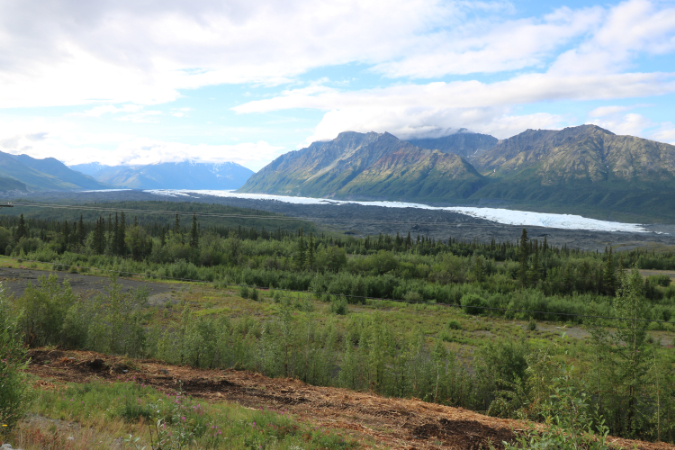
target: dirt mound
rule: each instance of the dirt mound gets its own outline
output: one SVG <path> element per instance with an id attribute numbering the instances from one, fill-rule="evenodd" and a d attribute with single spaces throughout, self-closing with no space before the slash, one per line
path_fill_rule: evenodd
<path id="1" fill-rule="evenodd" d="M 499 450 L 504 448 L 503 442 L 509 442 L 515 439 L 515 435 L 512 431 L 501 428 L 492 428 L 476 421 L 464 420 L 451 421 L 446 419 L 441 419 L 436 423 L 428 423 L 414 428 L 412 432 L 413 438 L 418 439 L 427 439 L 436 438 L 442 441 L 445 445 L 449 445 L 454 448 L 458 448 L 474 450 L 494 448 Z"/>
<path id="2" fill-rule="evenodd" d="M 272 379 L 256 373 L 234 370 L 203 370 L 180 366 L 174 366 L 151 360 L 134 360 L 89 352 L 32 350 L 29 372 L 44 378 L 69 382 L 86 382 L 97 379 L 132 381 L 152 386 L 168 392 L 182 388 L 186 394 L 215 401 L 231 401 L 245 406 L 291 412 L 303 420 L 324 428 L 331 428 L 351 434 L 356 438 L 369 436 L 379 444 L 398 449 L 422 449 L 445 448 L 476 450 L 489 448 L 490 443 L 497 449 L 503 448 L 502 442 L 512 440 L 518 432 L 529 428 L 528 424 L 517 421 L 490 417 L 459 408 L 448 407 L 413 399 L 386 398 L 372 394 L 337 388 L 311 386 L 295 379 Z M 611 442 L 618 447 L 651 450 L 675 450 L 675 446 L 611 438 Z"/>

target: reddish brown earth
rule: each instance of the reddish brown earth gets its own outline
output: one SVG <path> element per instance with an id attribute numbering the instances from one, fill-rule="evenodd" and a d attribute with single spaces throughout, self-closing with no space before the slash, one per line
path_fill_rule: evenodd
<path id="1" fill-rule="evenodd" d="M 416 399 L 387 398 L 376 395 L 337 388 L 311 386 L 295 379 L 274 379 L 246 371 L 193 369 L 188 367 L 169 365 L 151 360 L 134 360 L 90 352 L 41 350 L 33 350 L 28 371 L 44 379 L 81 383 L 98 379 L 135 381 L 166 391 L 178 389 L 180 382 L 185 393 L 212 401 L 230 401 L 249 407 L 264 407 L 291 412 L 301 420 L 325 427 L 370 437 L 380 444 L 397 449 L 428 449 L 443 448 L 477 450 L 481 448 L 488 449 L 491 442 L 497 449 L 502 448 L 502 441 L 514 439 L 514 433 L 530 428 L 528 423 L 485 416 L 471 411 L 424 402 Z M 617 447 L 649 450 L 675 449 L 673 445 L 610 438 L 611 443 Z M 37 387 L 51 388 L 50 384 L 42 382 Z"/>

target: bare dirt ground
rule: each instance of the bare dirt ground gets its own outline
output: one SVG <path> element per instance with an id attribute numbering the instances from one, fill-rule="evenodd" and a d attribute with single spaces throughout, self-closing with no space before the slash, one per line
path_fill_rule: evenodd
<path id="1" fill-rule="evenodd" d="M 524 226 L 505 225 L 453 212 L 426 210 L 415 208 L 392 208 L 354 204 L 336 205 L 296 205 L 273 200 L 258 200 L 220 197 L 192 194 L 188 197 L 176 197 L 160 196 L 136 190 L 113 192 L 57 192 L 31 193 L 27 197 L 41 202 L 64 201 L 75 203 L 117 201 L 163 201 L 212 203 L 273 212 L 308 220 L 344 233 L 357 236 L 374 235 L 381 233 L 394 235 L 398 232 L 404 236 L 409 232 L 414 236 L 423 235 L 446 241 L 450 238 L 466 241 L 490 242 L 493 238 L 498 242 L 517 242 Z M 527 226 L 529 237 L 543 241 L 545 236 L 549 243 L 556 246 L 603 251 L 605 247 L 612 245 L 621 249 L 629 249 L 651 245 L 675 245 L 675 225 L 647 225 L 648 233 L 604 232 L 577 230 L 568 230 Z"/>
<path id="2" fill-rule="evenodd" d="M 413 399 L 386 398 L 372 394 L 333 388 L 311 386 L 294 379 L 271 379 L 258 374 L 242 371 L 199 370 L 181 366 L 166 365 L 153 360 L 132 360 L 90 352 L 42 350 L 31 351 L 31 362 L 27 371 L 42 378 L 68 382 L 85 383 L 98 379 L 135 381 L 166 391 L 175 391 L 181 381 L 184 392 L 189 395 L 214 401 L 228 401 L 255 408 L 265 407 L 276 410 L 286 410 L 303 420 L 320 426 L 350 433 L 355 436 L 371 436 L 377 443 L 396 449 L 436 449 L 445 448 L 475 450 L 488 447 L 491 442 L 497 448 L 503 448 L 500 442 L 513 439 L 516 433 L 529 428 L 528 423 L 490 417 L 459 408 L 448 407 Z M 615 447 L 654 450 L 675 449 L 673 445 L 609 438 Z"/>
<path id="3" fill-rule="evenodd" d="M 0 268 L 0 281 L 8 293 L 16 297 L 22 296 L 28 284 L 38 285 L 40 278 L 55 275 L 60 283 L 67 279 L 75 293 L 82 294 L 87 297 L 99 293 L 104 293 L 110 285 L 110 278 L 106 277 L 55 271 L 51 272 L 24 268 Z M 172 299 L 172 292 L 187 288 L 183 285 L 172 285 L 164 283 L 156 283 L 118 278 L 123 292 L 134 291 L 138 289 L 148 289 L 150 305 L 160 305 L 168 302 L 177 303 L 177 300 Z"/>

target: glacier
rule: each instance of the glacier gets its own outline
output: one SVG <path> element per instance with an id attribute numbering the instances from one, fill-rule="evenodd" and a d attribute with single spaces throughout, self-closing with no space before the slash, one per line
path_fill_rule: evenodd
<path id="1" fill-rule="evenodd" d="M 614 222 L 588 218 L 578 215 L 568 214 L 543 213 L 497 208 L 456 206 L 452 207 L 436 207 L 424 204 L 392 201 L 352 201 L 264 194 L 246 193 L 239 193 L 227 190 L 165 190 L 157 189 L 143 191 L 157 195 L 179 197 L 196 197 L 200 195 L 258 200 L 273 200 L 292 204 L 321 205 L 331 204 L 335 205 L 350 204 L 396 208 L 414 208 L 441 211 L 450 211 L 507 225 L 530 226 L 563 229 L 620 232 L 643 233 L 648 232 L 642 224 Z"/>

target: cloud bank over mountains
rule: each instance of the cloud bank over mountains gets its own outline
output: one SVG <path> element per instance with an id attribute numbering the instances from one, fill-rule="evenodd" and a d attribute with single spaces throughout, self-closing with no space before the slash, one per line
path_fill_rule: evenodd
<path id="1" fill-rule="evenodd" d="M 284 150 L 315 140 L 332 139 L 343 130 L 390 132 L 402 138 L 435 137 L 463 128 L 506 138 L 529 128 L 553 128 L 590 122 L 618 131 L 673 142 L 675 130 L 665 111 L 675 95 L 675 5 L 671 2 L 636 0 L 574 8 L 558 1 L 536 11 L 516 1 L 471 2 L 426 0 L 358 1 L 268 1 L 252 3 L 241 0 L 196 2 L 184 0 L 134 2 L 51 0 L 36 7 L 24 2 L 2 2 L 0 11 L 0 151 L 55 157 L 74 164 L 97 158 L 100 162 L 161 161 L 195 158 L 216 162 L 230 160 L 257 169 Z"/>

